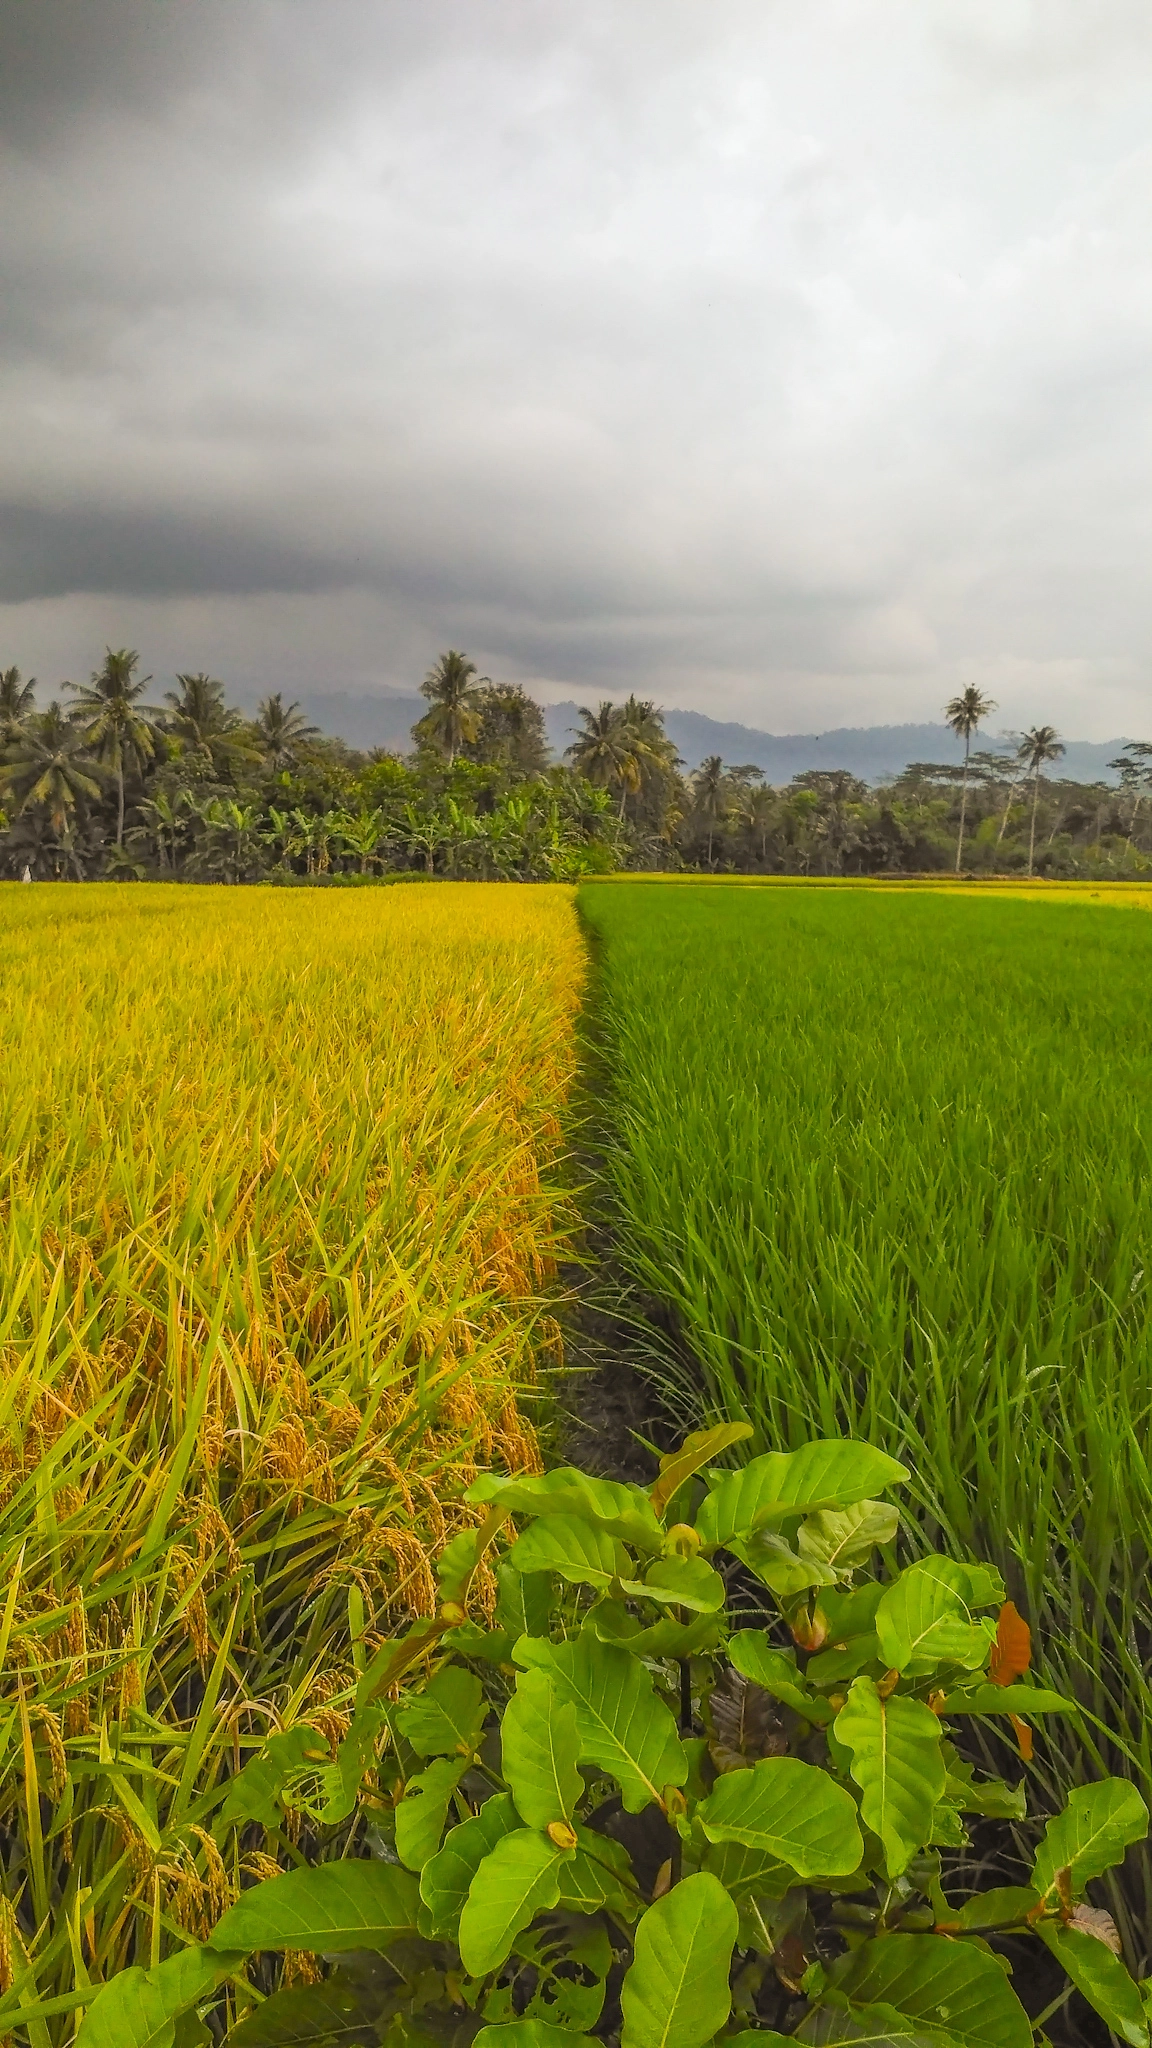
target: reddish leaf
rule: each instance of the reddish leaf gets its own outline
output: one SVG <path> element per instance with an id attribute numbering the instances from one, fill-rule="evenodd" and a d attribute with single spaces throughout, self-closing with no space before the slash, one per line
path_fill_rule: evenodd
<path id="1" fill-rule="evenodd" d="M 1028 1724 L 1015 1715 L 1010 1715 L 1010 1720 L 1017 1738 L 1021 1759 L 1026 1763 L 1032 1761 L 1033 1751 L 1033 1731 Z"/>
<path id="2" fill-rule="evenodd" d="M 1029 1625 L 1020 1615 L 1012 1601 L 1007 1601 L 1001 1609 L 998 1617 L 996 1638 L 988 1669 L 988 1677 L 991 1683 L 1003 1686 L 1010 1685 L 1028 1670 L 1031 1659 L 1031 1640 Z"/>

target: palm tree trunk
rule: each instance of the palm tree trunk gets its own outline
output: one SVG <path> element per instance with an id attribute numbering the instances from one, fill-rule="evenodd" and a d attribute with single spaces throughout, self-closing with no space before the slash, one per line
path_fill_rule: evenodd
<path id="1" fill-rule="evenodd" d="M 1016 782 L 1010 783 L 997 839 L 997 846 L 999 846 L 1003 839 L 1016 789 Z"/>
<path id="2" fill-rule="evenodd" d="M 1133 804 L 1125 850 L 1126 852 L 1131 850 L 1136 820 L 1143 793 L 1138 793 Z"/>
<path id="3" fill-rule="evenodd" d="M 965 829 L 971 733 L 965 732 L 966 745 L 962 791 L 962 800 L 956 860 L 956 873 L 960 874 Z"/>
<path id="4" fill-rule="evenodd" d="M 119 760 L 117 770 L 118 808 L 116 842 L 117 848 L 122 847 L 125 805 L 123 762 Z"/>
<path id="5" fill-rule="evenodd" d="M 622 782 L 619 812 L 619 821 L 623 823 L 625 812 L 625 804 L 627 792 L 627 784 Z"/>
<path id="6" fill-rule="evenodd" d="M 1028 871 L 1029 878 L 1033 875 L 1034 848 L 1036 813 L 1038 797 L 1039 767 L 1034 774 L 1034 784 L 1031 814 Z"/>

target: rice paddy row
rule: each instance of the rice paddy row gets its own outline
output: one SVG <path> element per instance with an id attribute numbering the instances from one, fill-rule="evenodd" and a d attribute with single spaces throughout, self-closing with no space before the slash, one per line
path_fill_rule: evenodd
<path id="1" fill-rule="evenodd" d="M 338 1731 L 356 1660 L 433 1600 L 431 1560 L 468 1512 L 458 1498 L 479 1464 L 538 1465 L 529 1405 L 538 1362 L 556 1352 L 547 1285 L 568 1221 L 554 1181 L 585 961 L 569 890 L 547 887 L 467 888 L 340 894 L 153 887 L 0 891 L 3 1158 L 0 1162 L 0 1844 L 0 2036 L 14 2004 L 39 2008 L 26 2030 L 33 2048 L 72 2038 L 71 2008 L 86 1986 L 208 1930 L 242 1879 L 203 1825 L 214 1787 L 270 1730 L 302 1716 Z M 298 1853 L 270 1839 L 257 1859 Z"/>
<path id="2" fill-rule="evenodd" d="M 1038 1744 L 1033 1799 L 1068 1778 L 1118 1768 L 1152 1790 L 1152 1707 L 1145 1671 L 1152 1652 L 1149 1302 L 1152 1297 L 1152 1030 L 1148 1009 L 1152 924 L 1086 904 L 906 890 L 585 886 L 580 905 L 597 943 L 604 1064 L 603 1148 L 617 1248 L 640 1301 L 658 1309 L 641 1339 L 653 1369 L 678 1388 L 684 1411 L 749 1415 L 763 1444 L 795 1445 L 813 1434 L 855 1433 L 904 1458 L 914 1469 L 921 1540 L 997 1561 L 1039 1634 L 1048 1678 L 1074 1691 L 1098 1721 Z M 1120 1897 L 1132 1953 L 1148 1966 L 1152 1871 L 1146 1855 L 1130 1859 Z"/>

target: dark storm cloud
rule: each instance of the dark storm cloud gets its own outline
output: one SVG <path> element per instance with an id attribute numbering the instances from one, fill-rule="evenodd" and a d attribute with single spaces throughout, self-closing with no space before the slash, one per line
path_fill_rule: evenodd
<path id="1" fill-rule="evenodd" d="M 1 659 L 78 670 L 93 636 L 147 643 L 148 663 L 345 682 L 409 682 L 438 644 L 464 642 L 489 666 L 568 690 L 637 686 L 776 726 L 918 715 L 961 680 L 989 686 L 1008 714 L 1112 731 L 1138 725 L 1148 670 L 1149 213 L 1149 19 L 1135 0 L 1046 0 L 818 0 L 802 13 L 778 0 L 647 0 L 573 10 L 553 0 L 10 0 L 0 14 L 0 599 Z"/>
<path id="2" fill-rule="evenodd" d="M 76 591 L 120 591 L 130 573 L 132 589 L 161 597 L 200 591 L 235 594 L 265 589 L 311 591 L 327 588 L 346 570 L 346 564 L 281 545 L 246 522 L 231 529 L 217 519 L 188 519 L 175 508 L 162 507 L 148 516 L 105 508 L 53 511 L 33 506 L 0 504 L 0 603 L 25 601 L 30 597 L 60 597 Z"/>

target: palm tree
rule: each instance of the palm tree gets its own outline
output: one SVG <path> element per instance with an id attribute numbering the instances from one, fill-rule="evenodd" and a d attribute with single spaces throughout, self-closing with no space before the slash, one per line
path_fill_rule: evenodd
<path id="1" fill-rule="evenodd" d="M 320 737 L 320 728 L 308 722 L 296 701 L 284 706 L 281 691 L 271 694 L 259 704 L 252 729 L 262 754 L 270 767 L 277 771 L 290 767 L 300 746 Z"/>
<path id="2" fill-rule="evenodd" d="M 1144 795 L 1152 785 L 1152 743 L 1144 742 L 1125 743 L 1122 755 L 1108 763 L 1109 768 L 1118 771 L 1121 793 L 1133 799 L 1125 851 L 1130 851 L 1134 834 L 1136 821 Z"/>
<path id="3" fill-rule="evenodd" d="M 707 826 L 707 862 L 711 870 L 713 839 L 716 826 L 724 817 L 728 803 L 727 781 L 722 757 L 715 755 L 706 758 L 692 777 L 692 787 L 694 807 Z"/>
<path id="4" fill-rule="evenodd" d="M 149 719 L 157 715 L 152 708 L 138 704 L 150 677 L 135 679 L 139 657 L 134 649 L 107 650 L 103 668 L 93 673 L 89 686 L 71 686 L 75 700 L 73 714 L 83 729 L 85 742 L 113 771 L 118 789 L 116 846 L 123 845 L 125 796 L 124 781 L 126 760 L 131 756 L 139 769 L 155 752 L 155 738 Z"/>
<path id="5" fill-rule="evenodd" d="M 566 752 L 576 771 L 589 782 L 600 787 L 620 787 L 619 815 L 622 820 L 627 794 L 635 794 L 641 786 L 643 761 L 655 758 L 654 737 L 648 730 L 648 723 L 654 715 L 652 705 L 630 698 L 623 708 L 603 699 L 594 713 L 583 706 L 579 711 L 584 730 L 572 729 L 578 736 Z"/>
<path id="6" fill-rule="evenodd" d="M 439 658 L 420 686 L 422 694 L 432 707 L 413 730 L 422 737 L 429 739 L 446 753 L 448 765 L 452 765 L 461 744 L 474 742 L 479 735 L 483 708 L 481 689 L 490 684 L 490 678 L 478 677 L 476 666 L 464 653 L 450 649 Z"/>
<path id="7" fill-rule="evenodd" d="M 566 757 L 571 760 L 575 771 L 596 787 L 609 788 L 616 780 L 622 759 L 628 750 L 621 712 L 610 700 L 602 700 L 594 713 L 586 707 L 581 707 L 578 714 L 584 728 L 570 728 L 576 735 L 573 742 L 566 750 Z"/>
<path id="8" fill-rule="evenodd" d="M 1028 876 L 1033 875 L 1035 829 L 1040 771 L 1045 764 L 1061 757 L 1066 750 L 1054 728 L 1045 725 L 1031 728 L 1022 735 L 1018 750 L 1018 757 L 1025 771 L 1032 775 L 1033 780 L 1028 867 Z"/>
<path id="9" fill-rule="evenodd" d="M 254 758 L 254 751 L 246 742 L 244 723 L 239 712 L 225 704 L 224 684 L 203 672 L 177 674 L 177 690 L 165 692 L 165 702 L 170 708 L 163 720 L 165 730 L 184 752 L 201 755 L 216 776 L 227 775 L 238 755 Z"/>
<path id="10" fill-rule="evenodd" d="M 759 835 L 760 859 L 763 864 L 767 856 L 767 836 L 775 820 L 778 800 L 775 789 L 762 783 L 750 788 L 745 784 L 739 786 L 739 818 L 751 837 Z"/>
<path id="11" fill-rule="evenodd" d="M 18 668 L 13 666 L 0 673 L 0 741 L 8 742 L 17 737 L 25 720 L 33 713 L 36 678 L 24 682 Z"/>
<path id="12" fill-rule="evenodd" d="M 29 720 L 9 748 L 0 775 L 4 791 L 16 797 L 23 811 L 42 804 L 58 837 L 64 838 L 76 807 L 85 800 L 98 800 L 102 790 L 84 754 L 82 735 L 55 700 L 45 712 Z"/>
<path id="13" fill-rule="evenodd" d="M 956 872 L 960 873 L 966 818 L 971 741 L 981 722 L 997 708 L 995 702 L 986 696 L 975 686 L 969 685 L 963 692 L 951 699 L 944 708 L 945 720 L 957 737 L 964 738 L 965 748 L 961 809 L 956 858 Z"/>

